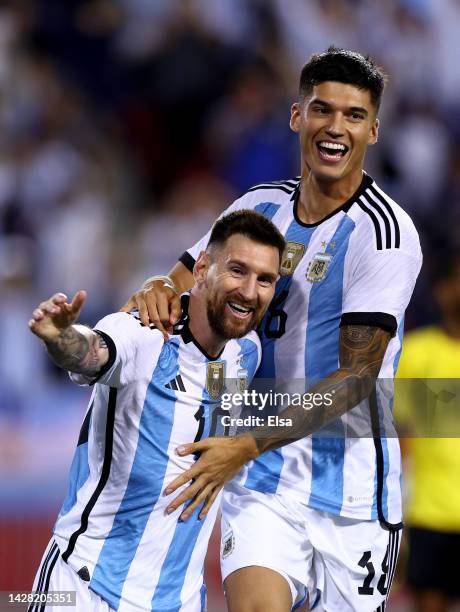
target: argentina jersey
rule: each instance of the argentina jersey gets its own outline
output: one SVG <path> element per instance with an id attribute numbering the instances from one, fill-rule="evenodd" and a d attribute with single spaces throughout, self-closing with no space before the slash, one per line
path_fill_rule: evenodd
<path id="1" fill-rule="evenodd" d="M 178 445 L 214 435 L 218 424 L 216 417 L 227 379 L 237 379 L 243 370 L 249 379 L 253 377 L 260 360 L 260 343 L 256 333 L 252 332 L 241 339 L 228 341 L 219 357 L 211 358 L 199 345 L 190 332 L 185 315 L 166 344 L 158 330 L 141 325 L 136 312 L 120 313 L 104 317 L 94 328 L 106 339 L 110 356 L 94 387 L 70 471 L 69 490 L 54 528 L 54 536 L 64 560 L 112 609 L 123 611 L 199 611 L 205 609 L 205 589 L 203 579 L 204 558 L 218 508 L 218 501 L 204 520 L 198 520 L 198 508 L 186 522 L 178 521 L 183 507 L 168 515 L 164 512 L 171 499 L 162 495 L 166 485 L 190 467 L 196 459 L 192 456 L 180 457 L 174 452 Z M 71 374 L 76 383 L 89 383 L 81 375 Z M 186 314 L 189 295 L 183 295 L 183 306 Z"/>
<path id="2" fill-rule="evenodd" d="M 258 331 L 262 345 L 262 362 L 255 377 L 276 380 L 276 385 L 302 380 L 308 387 L 331 374 L 339 367 L 339 335 L 341 325 L 364 325 L 379 326 L 391 332 L 392 336 L 383 361 L 375 391 L 369 398 L 325 429 L 314 435 L 263 455 L 243 469 L 237 479 L 240 484 L 261 492 L 291 495 L 314 508 L 338 515 L 361 519 L 377 519 L 396 526 L 401 520 L 401 465 L 399 443 L 392 423 L 393 381 L 401 349 L 405 312 L 421 266 L 422 258 L 418 234 L 409 216 L 379 188 L 369 175 L 364 174 L 360 187 L 350 199 L 320 222 L 306 225 L 298 218 L 297 209 L 300 184 L 298 179 L 255 186 L 233 203 L 223 214 L 246 208 L 258 211 L 273 221 L 287 242 L 275 295 Z M 200 251 L 206 247 L 209 234 L 180 258 L 189 269 Z"/>

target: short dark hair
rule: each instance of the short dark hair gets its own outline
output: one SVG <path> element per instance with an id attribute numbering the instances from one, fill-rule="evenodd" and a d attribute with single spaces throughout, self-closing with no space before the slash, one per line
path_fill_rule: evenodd
<path id="1" fill-rule="evenodd" d="M 208 244 L 208 248 L 214 245 L 221 246 L 234 234 L 241 234 L 256 242 L 266 245 L 277 247 L 281 261 L 283 252 L 285 247 L 285 241 L 282 235 L 273 223 L 261 214 L 252 210 L 243 209 L 228 214 L 220 218 L 215 224 L 212 230 Z"/>
<path id="2" fill-rule="evenodd" d="M 299 84 L 299 95 L 301 99 L 311 94 L 314 86 L 326 81 L 334 81 L 353 85 L 360 89 L 370 91 L 371 100 L 377 111 L 379 109 L 386 79 L 385 73 L 374 61 L 370 56 L 364 56 L 357 52 L 331 46 L 325 52 L 313 54 L 302 69 Z"/>

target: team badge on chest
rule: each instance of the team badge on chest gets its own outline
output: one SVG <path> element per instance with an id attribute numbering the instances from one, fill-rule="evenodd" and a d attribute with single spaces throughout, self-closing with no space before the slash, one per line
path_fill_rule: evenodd
<path id="1" fill-rule="evenodd" d="M 225 362 L 221 361 L 219 362 L 209 362 L 207 368 L 206 389 L 211 399 L 216 400 L 224 389 L 225 385 Z"/>
<path id="2" fill-rule="evenodd" d="M 283 276 L 287 276 L 292 275 L 303 256 L 305 252 L 305 247 L 302 243 L 291 242 L 287 241 L 285 249 L 283 253 L 282 262 L 280 268 L 280 274 Z"/>
<path id="3" fill-rule="evenodd" d="M 326 253 L 318 253 L 314 255 L 314 256 L 309 265 L 306 273 L 306 277 L 309 282 L 314 283 L 322 281 L 325 277 L 330 264 L 333 257 L 332 254 Z"/>

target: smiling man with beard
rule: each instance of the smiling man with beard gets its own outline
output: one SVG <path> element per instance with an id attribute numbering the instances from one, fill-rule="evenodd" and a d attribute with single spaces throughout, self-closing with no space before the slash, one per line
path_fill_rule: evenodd
<path id="1" fill-rule="evenodd" d="M 136 311 L 107 315 L 92 329 L 74 323 L 87 296 L 79 290 L 69 305 L 63 293 L 57 293 L 35 309 L 28 327 L 44 341 L 49 355 L 57 365 L 70 371 L 74 382 L 94 385 L 70 472 L 69 489 L 35 580 L 33 590 L 42 596 L 51 591 L 75 591 L 77 610 L 104 612 L 115 611 L 200 612 L 205 609 L 203 564 L 218 505 L 201 521 L 196 511 L 187 523 L 178 520 L 182 511 L 167 512 L 167 498 L 162 495 L 166 483 L 193 465 L 195 457 L 180 458 L 175 452 L 176 446 L 193 438 L 197 441 L 215 433 L 215 417 L 227 380 L 243 376 L 249 381 L 260 363 L 261 351 L 257 335 L 251 331 L 261 320 L 273 296 L 284 245 L 283 237 L 270 221 L 252 211 L 239 211 L 222 218 L 215 226 L 207 248 L 201 252 L 194 267 L 195 286 L 182 296 L 183 313 L 168 344 L 154 326 L 143 326 Z M 44 604 L 30 605 L 30 612 L 47 609 Z"/>

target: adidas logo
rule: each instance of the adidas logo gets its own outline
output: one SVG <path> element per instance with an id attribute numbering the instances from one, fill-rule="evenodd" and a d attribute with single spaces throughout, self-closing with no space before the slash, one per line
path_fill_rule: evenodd
<path id="1" fill-rule="evenodd" d="M 185 392 L 186 390 L 182 379 L 180 374 L 178 374 L 175 378 L 165 385 L 166 388 L 171 389 L 177 391 Z"/>

